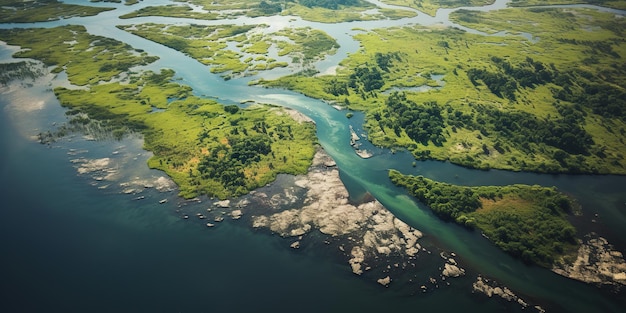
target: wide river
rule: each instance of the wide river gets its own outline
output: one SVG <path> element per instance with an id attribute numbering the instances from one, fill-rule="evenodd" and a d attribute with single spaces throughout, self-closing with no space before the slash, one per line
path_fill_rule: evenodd
<path id="1" fill-rule="evenodd" d="M 435 253 L 442 251 L 454 252 L 467 274 L 432 292 L 410 295 L 398 288 L 385 288 L 352 274 L 347 263 L 338 262 L 331 252 L 312 249 L 291 250 L 281 237 L 258 232 L 242 224 L 226 222 L 213 229 L 181 219 L 174 213 L 180 200 L 173 191 L 165 194 L 154 189 L 143 190 L 144 202 L 122 192 L 123 187 L 101 185 L 91 177 L 77 174 L 75 159 L 112 158 L 121 181 L 159 178 L 164 174 L 147 168 L 146 161 L 150 154 L 141 149 L 141 140 L 137 138 L 92 141 L 75 134 L 49 146 L 36 143 L 31 137 L 64 121 L 63 110 L 49 88 L 64 84 L 64 77 L 44 77 L 35 82 L 0 89 L 0 198 L 1 312 L 208 312 L 285 311 L 306 312 L 451 311 L 490 312 L 521 311 L 519 306 L 471 293 L 471 286 L 478 275 L 489 277 L 508 287 L 528 302 L 540 305 L 549 312 L 621 312 L 626 305 L 624 292 L 616 293 L 564 278 L 544 269 L 527 266 L 503 253 L 478 234 L 441 221 L 387 180 L 387 169 L 394 168 L 408 174 L 418 174 L 437 180 L 469 185 L 525 183 L 554 186 L 572 195 L 582 204 L 583 216 L 572 219 L 583 234 L 594 231 L 606 238 L 624 254 L 626 245 L 626 176 L 550 175 L 502 171 L 475 171 L 442 162 L 419 162 L 413 168 L 411 155 L 365 146 L 374 156 L 368 159 L 359 158 L 349 144 L 350 124 L 361 133 L 362 116 L 347 120 L 345 114 L 322 102 L 293 92 L 247 86 L 249 78 L 224 80 L 196 61 L 178 52 L 119 30 L 114 25 L 150 22 L 211 24 L 226 23 L 266 23 L 276 28 L 288 25 L 313 27 L 326 31 L 342 45 L 337 54 L 316 64 L 320 72 L 332 69 L 339 61 L 359 48 L 351 36 L 354 28 L 366 29 L 413 24 L 452 24 L 446 19 L 451 10 L 440 10 L 435 18 L 419 13 L 417 17 L 393 21 L 375 21 L 334 24 L 313 23 L 290 17 L 250 18 L 222 21 L 202 21 L 168 18 L 141 18 L 121 21 L 117 16 L 144 6 L 170 2 L 158 0 L 127 7 L 119 4 L 88 4 L 118 8 L 94 17 L 76 18 L 44 23 L 0 25 L 4 28 L 47 27 L 69 24 L 83 24 L 90 33 L 115 38 L 161 58 L 147 69 L 173 68 L 182 83 L 190 85 L 198 95 L 217 98 L 225 104 L 251 100 L 294 108 L 315 120 L 320 143 L 337 162 L 344 182 L 355 200 L 368 191 L 398 217 L 424 233 L 423 245 Z M 0 62 L 10 62 L 15 47 L 0 45 Z M 497 1 L 494 5 L 474 9 L 489 10 L 506 7 L 506 1 Z M 269 78 L 286 74 L 283 69 L 261 75 Z M 423 264 L 422 271 L 431 270 L 433 264 Z M 171 200 L 161 205 L 157 200 L 163 198 Z M 76 0 L 65 3 L 87 3 Z"/>

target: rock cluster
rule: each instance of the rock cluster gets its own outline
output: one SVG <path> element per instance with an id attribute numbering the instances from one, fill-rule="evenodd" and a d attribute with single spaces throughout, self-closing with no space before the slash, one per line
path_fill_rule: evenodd
<path id="1" fill-rule="evenodd" d="M 495 296 L 503 299 L 509 302 L 515 302 L 519 304 L 522 308 L 526 308 L 529 306 L 527 302 L 515 295 L 511 290 L 506 287 L 501 287 L 494 281 L 487 279 L 483 278 L 479 276 L 473 284 L 473 292 L 477 292 L 482 293 L 486 295 L 491 298 Z M 540 312 L 544 312 L 541 307 L 535 306 L 535 309 Z"/>
<path id="2" fill-rule="evenodd" d="M 557 265 L 552 269 L 556 273 L 574 279 L 593 284 L 620 286 L 626 285 L 626 262 L 621 252 L 614 250 L 613 246 L 609 244 L 607 240 L 592 233 L 585 236 L 583 241 L 580 246 L 576 260 L 570 264 L 561 264 Z"/>
<path id="3" fill-rule="evenodd" d="M 296 181 L 297 186 L 307 189 L 304 201 L 301 207 L 284 210 L 276 213 L 253 216 L 252 223 L 254 228 L 268 228 L 272 231 L 284 237 L 291 237 L 302 236 L 315 230 L 332 238 L 346 239 L 347 243 L 341 245 L 339 249 L 347 253 L 349 258 L 348 262 L 355 274 L 361 274 L 370 268 L 366 263 L 387 258 L 400 256 L 409 258 L 413 257 L 422 249 L 417 240 L 423 236 L 421 232 L 411 227 L 397 218 L 376 200 L 367 202 L 357 205 L 350 203 L 348 193 L 339 176 L 339 172 L 331 158 L 324 151 L 319 151 L 316 155 L 309 173 Z M 383 279 L 383 285 L 388 285 L 391 279 Z"/>

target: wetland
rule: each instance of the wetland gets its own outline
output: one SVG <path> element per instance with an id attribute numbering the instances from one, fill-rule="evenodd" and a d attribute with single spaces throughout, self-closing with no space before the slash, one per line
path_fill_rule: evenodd
<path id="1" fill-rule="evenodd" d="M 39 171 L 63 182 L 46 206 L 7 195 L 18 211 L 2 211 L 6 221 L 41 213 L 74 233 L 91 234 L 79 243 L 90 245 L 89 254 L 81 254 L 76 241 L 62 249 L 70 255 L 82 255 L 81 272 L 107 259 L 94 257 L 114 247 L 94 240 L 116 228 L 122 230 L 116 238 L 149 255 L 168 253 L 174 242 L 187 241 L 204 251 L 192 258 L 192 249 L 174 248 L 188 258 L 156 262 L 153 267 L 194 295 L 201 290 L 235 292 L 241 270 L 252 277 L 251 288 L 267 289 L 270 279 L 292 285 L 294 276 L 309 282 L 300 294 L 280 287 L 251 296 L 269 307 L 304 301 L 312 294 L 331 298 L 337 312 L 358 308 L 373 310 L 419 306 L 449 311 L 467 307 L 488 311 L 532 309 L 554 311 L 619 310 L 626 266 L 623 257 L 623 176 L 606 174 L 624 174 L 623 139 L 623 12 L 594 7 L 507 8 L 502 0 L 487 10 L 467 8 L 448 10 L 445 23 L 435 14 L 372 1 L 338 1 L 339 5 L 281 4 L 281 15 L 271 9 L 281 1 L 243 1 L 216 9 L 204 1 L 159 2 L 94 3 L 95 8 L 113 7 L 95 16 L 35 23 L 27 19 L 1 27 L 4 67 L 2 97 L 5 124 L 3 181 L 18 179 L 17 194 L 28 193 L 38 176 L 22 165 L 19 155 L 29 154 Z M 16 243 L 2 242 L 14 262 L 22 257 L 36 273 L 46 267 L 37 257 L 41 252 L 37 218 L 25 231 L 6 226 L 3 240 L 29 230 L 31 235 Z M 103 309 L 148 310 L 147 293 L 134 300 L 113 294 L 124 302 L 108 303 Z M 19 286 L 14 299 L 21 299 L 26 291 L 45 292 L 45 285 L 29 289 L 24 269 L 12 263 L 16 270 L 9 280 Z M 73 310 L 86 308 L 90 301 L 70 301 L 57 295 L 45 297 L 44 305 Z M 127 252 L 136 272 L 108 271 L 118 281 L 141 276 L 142 256 Z M 47 274 L 47 282 L 58 281 L 70 262 L 61 257 L 51 261 L 58 271 Z M 180 276 L 174 273 L 185 261 L 211 267 Z M 204 283 L 219 266 L 231 269 L 231 275 L 218 275 L 220 284 Z M 103 280 L 91 273 L 71 279 L 72 283 Z M 153 233 L 168 233 L 171 241 L 146 239 Z M 79 203 L 87 196 L 102 200 L 88 207 Z M 23 254 L 17 253 L 20 242 L 35 244 Z M 62 247 L 69 234 L 48 239 Z M 184 7 L 169 17 L 164 5 Z M 193 301 L 184 307 L 196 311 L 203 301 Z M 89 298 L 100 298 L 87 289 L 81 293 Z M 63 285 L 71 293 L 82 294 L 73 286 Z M 557 56 L 548 52 L 557 46 L 563 53 Z M 335 20 L 321 20 L 314 15 L 333 16 Z M 276 296 L 289 293 L 294 302 Z M 160 301 L 166 307 L 175 307 L 174 302 Z M 285 264 L 285 275 L 274 267 Z M 442 300 L 454 296 L 455 304 Z M 220 251 L 217 259 L 208 251 Z"/>

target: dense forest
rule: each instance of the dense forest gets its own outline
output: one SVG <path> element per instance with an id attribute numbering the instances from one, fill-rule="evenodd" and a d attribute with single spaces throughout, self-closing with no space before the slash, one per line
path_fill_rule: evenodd
<path id="1" fill-rule="evenodd" d="M 554 188 L 524 185 L 465 187 L 438 182 L 419 176 L 406 176 L 392 169 L 389 174 L 393 183 L 406 189 L 420 201 L 429 207 L 436 215 L 445 220 L 452 221 L 469 229 L 479 229 L 488 238 L 505 251 L 527 262 L 549 267 L 577 250 L 576 229 L 568 222 L 567 217 L 573 210 L 572 200 Z"/>

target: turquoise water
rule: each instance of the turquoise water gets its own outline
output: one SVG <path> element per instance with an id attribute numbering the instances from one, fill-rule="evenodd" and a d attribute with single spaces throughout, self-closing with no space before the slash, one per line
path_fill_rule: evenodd
<path id="1" fill-rule="evenodd" d="M 396 310 L 510 312 L 521 311 L 518 306 L 471 293 L 471 285 L 478 274 L 492 278 L 509 287 L 528 302 L 539 304 L 550 312 L 618 312 L 626 305 L 623 293 L 616 294 L 563 278 L 543 269 L 526 266 L 499 251 L 478 234 L 439 220 L 386 179 L 387 169 L 393 168 L 443 181 L 469 185 L 527 183 L 558 187 L 576 197 L 582 205 L 584 215 L 573 220 L 584 232 L 597 231 L 624 252 L 626 245 L 626 195 L 623 191 L 626 177 L 546 175 L 500 171 L 475 171 L 440 162 L 420 162 L 413 168 L 411 156 L 401 151 L 395 154 L 366 145 L 376 155 L 370 159 L 360 159 L 349 145 L 349 123 L 360 129 L 360 116 L 347 120 L 344 113 L 317 101 L 287 91 L 248 87 L 245 79 L 225 82 L 189 57 L 115 29 L 117 11 L 96 17 L 69 20 L 85 24 L 89 32 L 114 37 L 161 58 L 152 68 L 173 67 L 183 83 L 190 84 L 199 95 L 213 96 L 229 104 L 251 99 L 295 108 L 317 121 L 319 141 L 337 162 L 344 182 L 356 200 L 369 191 L 398 217 L 426 233 L 422 243 L 434 254 L 421 256 L 414 275 L 423 281 L 440 272 L 438 251 L 454 251 L 468 275 L 451 281 L 451 285 L 425 294 L 403 282 L 395 282 L 389 289 L 352 274 L 346 262 L 334 252 L 316 246 L 295 251 L 287 247 L 290 242 L 234 222 L 224 223 L 214 229 L 178 218 L 175 192 L 161 194 L 154 190 L 143 191 L 146 201 L 135 201 L 116 186 L 100 190 L 91 178 L 77 175 L 68 149 L 87 150 L 90 158 L 113 157 L 112 151 L 122 150 L 128 176 L 149 177 L 160 174 L 144 167 L 147 154 L 142 153 L 138 139 L 128 138 L 123 141 L 86 141 L 78 136 L 67 138 L 49 147 L 36 143 L 29 137 L 64 120 L 63 114 L 52 94 L 44 86 L 24 87 L 25 92 L 0 94 L 0 198 L 4 202 L 0 211 L 0 254 L 2 258 L 0 309 L 7 312 L 184 312 L 228 311 L 369 312 Z M 324 25 L 325 30 L 339 38 L 343 48 L 336 58 L 357 48 L 344 32 L 348 28 Z M 367 27 L 385 26 L 380 22 L 366 22 Z M 37 24 L 53 27 L 69 21 Z M 172 200 L 165 204 L 157 204 L 164 196 Z M 596 212 L 598 223 L 589 222 Z"/>

